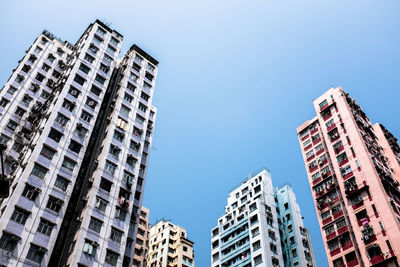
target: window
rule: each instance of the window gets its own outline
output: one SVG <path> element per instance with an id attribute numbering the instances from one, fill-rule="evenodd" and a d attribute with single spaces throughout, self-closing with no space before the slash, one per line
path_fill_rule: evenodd
<path id="1" fill-rule="evenodd" d="M 29 184 L 26 184 L 22 194 L 22 196 L 30 200 L 35 201 L 35 200 L 39 193 L 40 189 L 37 188 Z"/>
<path id="2" fill-rule="evenodd" d="M 130 140 L 130 146 L 129 148 L 137 152 L 140 147 L 140 143 L 138 143 L 132 140 Z"/>
<path id="3" fill-rule="evenodd" d="M 312 150 L 308 151 L 306 154 L 306 158 L 308 159 L 313 156 L 314 156 L 314 151 Z"/>
<path id="4" fill-rule="evenodd" d="M 93 241 L 86 239 L 85 238 L 85 242 L 83 248 L 83 252 L 91 256 L 95 256 L 96 254 L 97 247 Z"/>
<path id="5" fill-rule="evenodd" d="M 28 95 L 24 95 L 24 96 L 21 102 L 25 105 L 28 106 L 32 100 L 34 98 L 29 97 Z"/>
<path id="6" fill-rule="evenodd" d="M 132 65 L 132 68 L 138 72 L 140 72 L 141 68 L 142 67 L 138 64 L 134 62 Z"/>
<path id="7" fill-rule="evenodd" d="M 127 85 L 127 89 L 133 92 L 135 91 L 136 88 L 137 87 L 132 84 L 128 82 Z"/>
<path id="8" fill-rule="evenodd" d="M 321 217 L 323 220 L 329 217 L 330 215 L 330 211 L 327 211 L 323 213 L 322 212 Z"/>
<path id="9" fill-rule="evenodd" d="M 48 170 L 48 169 L 36 163 L 35 163 L 34 167 L 31 173 L 31 175 L 33 175 L 41 179 L 44 179 L 45 176 Z"/>
<path id="10" fill-rule="evenodd" d="M 137 82 L 137 81 L 139 77 L 135 74 L 131 72 L 129 77 L 131 77 L 129 78 L 135 82 Z"/>
<path id="11" fill-rule="evenodd" d="M 59 47 L 58 46 L 56 53 L 60 56 L 62 56 L 64 53 L 64 51 Z"/>
<path id="12" fill-rule="evenodd" d="M 111 143 L 109 150 L 109 152 L 113 157 L 118 158 L 119 156 L 119 154 L 121 150 L 120 148 L 112 144 Z"/>
<path id="13" fill-rule="evenodd" d="M 12 220 L 20 224 L 25 225 L 26 221 L 28 218 L 31 212 L 25 210 L 16 206 L 15 207 L 14 211 L 11 217 L 11 221 Z"/>
<path id="14" fill-rule="evenodd" d="M 64 101 L 62 105 L 62 107 L 66 109 L 71 112 L 74 110 L 75 106 L 73 103 L 66 99 L 64 99 Z"/>
<path id="15" fill-rule="evenodd" d="M 111 63 L 113 61 L 112 57 L 111 57 L 106 54 L 104 54 L 104 58 L 103 59 L 107 62 Z"/>
<path id="16" fill-rule="evenodd" d="M 105 168 L 104 167 L 105 171 L 106 171 L 112 174 L 113 176 L 116 170 L 117 166 L 117 165 L 114 164 L 108 161 L 106 161 Z"/>
<path id="17" fill-rule="evenodd" d="M 66 191 L 70 181 L 69 180 L 58 175 L 54 184 L 54 186 L 60 189 L 65 192 Z"/>
<path id="18" fill-rule="evenodd" d="M 318 172 L 314 174 L 313 174 L 311 178 L 312 178 L 313 181 L 319 178 L 320 178 L 320 173 Z"/>
<path id="19" fill-rule="evenodd" d="M 294 249 L 292 249 L 291 253 L 292 251 L 292 255 L 294 258 L 297 257 L 297 251 L 295 247 Z M 290 237 L 293 238 L 294 240 L 294 237 Z M 294 244 L 294 243 L 295 242 L 291 243 Z"/>
<path id="20" fill-rule="evenodd" d="M 147 106 L 141 103 L 139 103 L 139 110 L 143 111 L 144 112 L 148 111 L 147 110 Z"/>
<path id="21" fill-rule="evenodd" d="M 119 254 L 110 250 L 107 249 L 105 260 L 105 262 L 113 266 L 116 266 L 118 260 Z"/>
<path id="22" fill-rule="evenodd" d="M 51 196 L 50 195 L 46 206 L 46 208 L 47 208 L 53 211 L 58 213 L 62 206 L 63 202 L 63 201 L 55 197 Z"/>
<path id="23" fill-rule="evenodd" d="M 82 111 L 81 116 L 80 118 L 85 121 L 89 123 L 91 120 L 93 116 L 91 115 L 87 112 L 83 110 Z"/>
<path id="24" fill-rule="evenodd" d="M 315 147 L 316 152 L 321 151 L 323 149 L 323 145 L 321 144 L 319 144 L 319 145 Z"/>
<path id="25" fill-rule="evenodd" d="M 108 192 L 108 194 L 111 190 L 112 184 L 114 184 L 110 181 L 104 178 L 102 178 L 100 184 L 100 188 Z"/>
<path id="26" fill-rule="evenodd" d="M 254 260 L 254 264 L 255 266 L 261 264 L 263 262 L 262 259 L 262 255 L 259 255 L 255 257 Z"/>
<path id="27" fill-rule="evenodd" d="M 76 162 L 75 162 L 70 159 L 66 157 L 65 156 L 62 164 L 61 167 L 65 168 L 69 171 L 72 172 L 76 164 Z"/>
<path id="28" fill-rule="evenodd" d="M 150 97 L 150 96 L 143 92 L 141 94 L 141 98 L 145 100 L 146 101 L 148 101 Z"/>
<path id="29" fill-rule="evenodd" d="M 347 157 L 346 153 L 343 153 L 337 157 L 337 160 L 339 164 L 347 159 Z"/>
<path id="30" fill-rule="evenodd" d="M 11 130 L 11 131 L 15 131 L 18 126 L 19 125 L 15 122 L 11 120 L 10 120 L 7 125 L 7 128 Z"/>
<path id="31" fill-rule="evenodd" d="M 102 90 L 94 85 L 93 84 L 90 91 L 94 94 L 98 96 L 101 94 Z"/>
<path id="32" fill-rule="evenodd" d="M 41 68 L 43 71 L 47 72 L 51 67 L 46 64 L 43 64 Z"/>
<path id="33" fill-rule="evenodd" d="M 82 145 L 77 142 L 73 140 L 72 139 L 69 145 L 69 150 L 70 150 L 76 153 L 79 153 L 81 149 Z"/>
<path id="34" fill-rule="evenodd" d="M 106 52 L 110 54 L 110 55 L 114 55 L 116 51 L 116 49 L 110 46 L 107 46 Z"/>
<path id="35" fill-rule="evenodd" d="M 41 97 L 45 99 L 48 99 L 50 95 L 51 94 L 43 90 L 41 94 Z"/>
<path id="36" fill-rule="evenodd" d="M 40 264 L 41 263 L 46 251 L 46 249 L 42 247 L 36 245 L 34 244 L 32 242 L 26 258 Z"/>
<path id="37" fill-rule="evenodd" d="M 67 122 L 68 124 L 69 118 L 60 113 L 59 112 L 55 120 L 55 121 L 61 125 L 62 126 L 66 126 Z"/>
<path id="38" fill-rule="evenodd" d="M 88 131 L 85 127 L 81 126 L 83 125 L 78 123 L 77 128 L 76 126 L 75 132 L 80 138 L 84 138 Z"/>
<path id="39" fill-rule="evenodd" d="M 123 232 L 113 227 L 112 226 L 111 231 L 110 239 L 118 243 L 120 243 L 122 238 Z"/>
<path id="40" fill-rule="evenodd" d="M 124 100 L 125 100 L 130 103 L 132 102 L 133 98 L 134 97 L 126 93 L 124 95 Z"/>
<path id="41" fill-rule="evenodd" d="M 51 160 L 55 154 L 56 152 L 56 151 L 45 145 L 44 145 L 40 153 L 40 155 L 41 155 L 46 158 Z"/>
<path id="42" fill-rule="evenodd" d="M 87 53 L 86 52 L 84 59 L 90 63 L 94 63 L 93 62 L 95 58 L 91 56 Z"/>
<path id="43" fill-rule="evenodd" d="M 116 208 L 115 217 L 120 220 L 125 221 L 126 217 L 126 213 L 122 208 L 117 206 Z"/>
<path id="44" fill-rule="evenodd" d="M 96 196 L 96 205 L 95 203 L 96 208 L 103 212 L 105 212 L 106 208 L 108 204 L 108 201 L 105 200 L 98 196 Z"/>
<path id="45" fill-rule="evenodd" d="M 116 38 L 112 37 L 111 38 L 110 43 L 114 45 L 115 46 L 117 46 L 119 42 Z"/>
<path id="46" fill-rule="evenodd" d="M 31 66 L 25 64 L 22 69 L 23 72 L 28 73 L 31 68 Z"/>
<path id="47" fill-rule="evenodd" d="M 50 236 L 52 231 L 55 224 L 48 221 L 42 218 L 41 217 L 40 223 L 38 227 L 37 231 L 45 235 Z"/>
<path id="48" fill-rule="evenodd" d="M 153 72 L 154 72 L 155 68 L 152 64 L 148 63 L 147 65 L 147 69 Z"/>
<path id="49" fill-rule="evenodd" d="M 92 216 L 89 224 L 89 229 L 90 229 L 98 233 L 100 233 L 103 222 L 103 221 L 100 220 L 93 217 Z"/>
<path id="50" fill-rule="evenodd" d="M 130 183 L 132 184 L 134 179 L 134 175 L 131 174 L 125 171 L 124 172 L 123 179 L 126 183 Z"/>
<path id="51" fill-rule="evenodd" d="M 326 99 L 319 104 L 320 108 L 322 108 L 329 103 L 327 101 Z"/>
<path id="52" fill-rule="evenodd" d="M 100 66 L 100 70 L 104 72 L 106 75 L 109 71 L 111 69 L 107 66 L 101 63 Z"/>
<path id="53" fill-rule="evenodd" d="M 95 80 L 99 82 L 100 84 L 104 85 L 104 84 L 106 80 L 105 78 L 98 74 L 97 73 Z"/>
<path id="54" fill-rule="evenodd" d="M 13 251 L 17 245 L 20 238 L 20 237 L 17 236 L 13 234 L 9 233 L 3 231 L 3 234 L 0 240 L 0 248 L 6 251 L 13 252 Z"/>
<path id="55" fill-rule="evenodd" d="M 143 124 L 145 120 L 144 118 L 138 115 L 136 115 L 135 122 L 136 122 L 141 125 L 143 125 Z"/>
<path id="56" fill-rule="evenodd" d="M 147 90 L 150 90 L 152 88 L 151 85 L 146 82 L 143 83 L 143 88 Z M 147 73 L 146 76 L 147 78 Z"/>
<path id="57" fill-rule="evenodd" d="M 48 137 L 52 139 L 58 143 L 61 139 L 63 135 L 62 133 L 52 128 L 49 133 Z"/>
<path id="58" fill-rule="evenodd" d="M 40 47 L 38 46 L 36 46 L 34 50 L 34 52 L 39 53 L 44 50 Z"/>
<path id="59" fill-rule="evenodd" d="M 334 126 L 334 119 L 329 120 L 326 124 L 327 129 L 328 128 L 332 126 L 333 124 Z"/>
<path id="60" fill-rule="evenodd" d="M 135 61 L 141 64 L 142 63 L 143 59 L 141 56 L 137 55 L 135 55 Z"/>
<path id="61" fill-rule="evenodd" d="M 134 168 L 137 161 L 137 159 L 135 159 L 132 155 L 128 155 L 126 162 L 126 164 L 133 168 Z"/>
<path id="62" fill-rule="evenodd" d="M 124 105 L 121 105 L 121 107 L 120 111 L 123 115 L 128 116 L 129 116 L 130 110 L 129 108 Z M 127 125 L 127 122 L 126 123 Z"/>
<path id="63" fill-rule="evenodd" d="M 255 251 L 261 248 L 260 240 L 257 241 L 252 244 L 253 246 L 253 251 Z"/>
<path id="64" fill-rule="evenodd" d="M 83 85 L 85 83 L 86 79 L 85 79 L 79 75 L 76 75 L 74 79 L 74 81 L 81 85 Z"/>
<path id="65" fill-rule="evenodd" d="M 79 68 L 81 71 L 87 74 L 90 72 L 90 68 L 84 64 L 82 62 Z"/>
<path id="66" fill-rule="evenodd" d="M 3 98 L 0 100 L 0 107 L 6 107 L 9 102 L 7 99 Z"/>
<path id="67" fill-rule="evenodd" d="M 121 142 L 122 142 L 124 138 L 124 134 L 119 132 L 120 131 L 115 130 L 114 133 L 113 138 Z"/>
<path id="68" fill-rule="evenodd" d="M 259 227 L 254 228 L 251 232 L 252 234 L 252 237 L 254 237 L 258 235 L 259 233 Z"/>
<path id="69" fill-rule="evenodd" d="M 308 166 L 310 170 L 317 166 L 317 162 L 315 160 L 308 165 Z"/>
<path id="70" fill-rule="evenodd" d="M 34 83 L 31 83 L 30 88 L 29 86 L 29 90 L 30 90 L 35 93 L 38 91 L 39 87 L 40 86 Z"/>
<path id="71" fill-rule="evenodd" d="M 52 64 L 54 62 L 55 58 L 53 54 L 49 54 L 48 58 L 47 58 Z"/>
<path id="72" fill-rule="evenodd" d="M 89 49 L 92 53 L 96 54 L 97 53 L 99 49 L 93 44 L 90 44 Z"/>
<path id="73" fill-rule="evenodd" d="M 96 36 L 94 36 L 92 40 L 94 44 L 95 44 L 99 46 L 100 46 L 103 41 L 103 40 L 99 38 Z"/>
<path id="74" fill-rule="evenodd" d="M 140 138 L 142 135 L 142 130 L 138 129 L 139 128 L 134 127 L 133 131 L 133 135 L 134 135 Z"/>

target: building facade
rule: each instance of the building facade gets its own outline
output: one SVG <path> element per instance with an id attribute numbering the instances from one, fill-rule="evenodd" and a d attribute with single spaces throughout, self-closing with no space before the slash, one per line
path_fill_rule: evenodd
<path id="1" fill-rule="evenodd" d="M 240 185 L 230 192 L 225 209 L 225 214 L 218 219 L 218 225 L 211 230 L 211 266 L 215 267 L 244 266 L 242 267 L 261 266 L 316 266 L 312 249 L 310 236 L 302 221 L 300 210 L 291 187 L 287 185 L 279 189 L 273 187 L 270 172 L 264 169 L 258 173 L 244 180 Z"/>
<path id="2" fill-rule="evenodd" d="M 380 124 L 373 125 L 356 101 L 344 90 L 339 87 L 332 88 L 313 101 L 316 113 L 316 117 L 303 123 L 297 130 L 300 144 L 318 216 L 324 243 L 330 266 L 398 266 L 398 256 L 400 252 L 400 218 L 399 161 L 399 146 L 395 137 Z"/>
<path id="3" fill-rule="evenodd" d="M 136 267 L 146 267 L 147 265 L 147 257 L 149 248 L 149 244 L 150 230 L 151 226 L 149 223 L 149 209 L 148 209 L 143 206 L 142 205 L 141 211 L 139 217 L 138 227 L 138 231 L 136 236 L 135 251 L 133 261 L 133 266 Z"/>
<path id="4" fill-rule="evenodd" d="M 149 254 L 148 252 L 147 265 L 149 267 L 194 267 L 194 252 L 193 247 L 194 243 L 188 239 L 186 231 L 184 228 L 173 224 L 168 221 L 162 220 L 151 227 L 150 231 Z"/>
<path id="5" fill-rule="evenodd" d="M 45 31 L 37 38 L 21 60 L 0 93 L 0 142 L 7 145 L 5 169 L 11 182 L 11 196 L 1 201 L 0 209 L 1 255 L 0 264 L 12 266 L 32 265 L 37 266 L 131 266 L 143 192 L 156 109 L 151 105 L 158 62 L 134 44 L 122 58 L 118 58 L 123 36 L 96 19 L 83 33 L 75 45 L 62 41 Z"/>

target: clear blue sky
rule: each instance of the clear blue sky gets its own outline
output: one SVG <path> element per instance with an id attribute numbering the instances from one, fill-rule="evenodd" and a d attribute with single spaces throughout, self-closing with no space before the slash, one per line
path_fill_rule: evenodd
<path id="1" fill-rule="evenodd" d="M 159 72 L 154 101 L 159 111 L 155 129 L 154 145 L 157 149 L 151 155 L 144 199 L 145 205 L 150 208 L 151 222 L 158 218 L 166 217 L 187 229 L 189 236 L 195 243 L 196 266 L 201 267 L 210 266 L 210 229 L 216 225 L 218 217 L 222 215 L 229 189 L 258 168 L 265 166 L 271 170 L 275 186 L 287 181 L 292 184 L 301 207 L 306 226 L 310 228 L 318 266 L 327 266 L 325 254 L 303 162 L 296 136 L 296 127 L 314 115 L 312 100 L 333 85 L 340 85 L 355 97 L 373 121 L 381 122 L 400 138 L 399 111 L 400 85 L 400 2 L 396 0 L 379 1 L 363 0 L 246 0 L 158 1 L 63 1 L 19 1 L 0 1 L 1 62 L 0 67 L 0 85 L 4 84 L 12 70 L 36 36 L 45 28 L 60 37 L 74 43 L 88 24 L 97 18 L 112 22 L 111 26 L 124 35 L 124 52 L 134 42 L 160 61 Z"/>

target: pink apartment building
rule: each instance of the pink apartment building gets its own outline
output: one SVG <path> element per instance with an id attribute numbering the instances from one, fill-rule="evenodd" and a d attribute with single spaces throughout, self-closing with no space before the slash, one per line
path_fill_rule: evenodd
<path id="1" fill-rule="evenodd" d="M 311 188 L 328 259 L 329 265 L 334 267 L 345 266 L 349 267 L 356 266 L 399 266 L 398 259 L 400 252 L 400 148 L 396 138 L 384 127 L 379 124 L 372 125 L 369 119 L 354 99 L 339 87 L 332 88 L 313 101 L 314 106 L 317 116 L 307 121 L 297 128 L 298 136 Z"/>

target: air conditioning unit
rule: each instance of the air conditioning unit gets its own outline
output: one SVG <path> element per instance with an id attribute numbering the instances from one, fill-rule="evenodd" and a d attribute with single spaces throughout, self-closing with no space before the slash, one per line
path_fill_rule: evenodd
<path id="1" fill-rule="evenodd" d="M 94 178 L 92 177 L 91 177 L 87 180 L 92 183 L 94 182 Z"/>
<path id="2" fill-rule="evenodd" d="M 79 216 L 81 217 L 77 217 L 77 221 L 82 222 L 83 220 L 83 216 Z"/>

